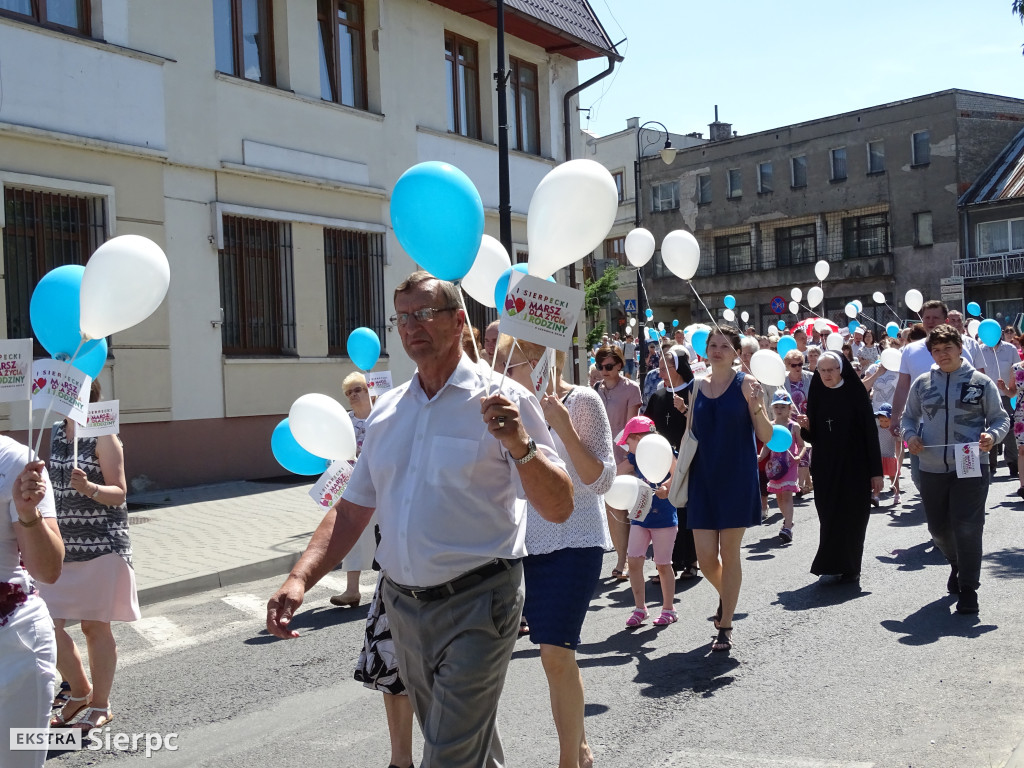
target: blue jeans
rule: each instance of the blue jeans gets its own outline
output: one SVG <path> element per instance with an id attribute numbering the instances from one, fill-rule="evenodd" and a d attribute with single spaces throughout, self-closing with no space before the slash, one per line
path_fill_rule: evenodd
<path id="1" fill-rule="evenodd" d="M 934 542 L 950 563 L 959 569 L 959 585 L 961 590 L 976 590 L 979 585 L 982 550 L 982 536 L 985 519 L 985 505 L 990 478 L 987 465 L 982 463 L 982 476 L 975 478 L 959 478 L 956 473 L 940 473 L 922 472 L 920 490 L 924 504 L 928 528 Z"/>
<path id="2" fill-rule="evenodd" d="M 636 374 L 637 366 L 636 360 L 632 359 L 626 359 L 625 362 L 625 371 L 626 375 L 632 378 Z"/>

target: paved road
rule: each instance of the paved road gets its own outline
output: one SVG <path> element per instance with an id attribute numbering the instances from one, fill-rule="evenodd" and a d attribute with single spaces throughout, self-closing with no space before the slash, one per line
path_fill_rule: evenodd
<path id="1" fill-rule="evenodd" d="M 775 537 L 780 522 L 748 531 L 744 545 L 745 580 L 731 656 L 709 655 L 714 591 L 703 581 L 679 583 L 680 623 L 666 628 L 622 629 L 632 604 L 627 585 L 605 581 L 594 600 L 579 655 L 587 688 L 587 727 L 599 767 L 668 766 L 766 766 L 773 768 L 1002 766 L 1024 734 L 1024 616 L 1022 600 L 1024 505 L 1009 494 L 1012 483 L 1000 478 L 990 496 L 980 617 L 954 615 L 952 598 L 944 594 L 948 569 L 929 544 L 915 493 L 898 512 L 882 507 L 870 524 L 861 589 L 820 584 L 807 571 L 817 541 L 813 503 L 798 505 L 793 546 L 782 546 Z M 304 637 L 293 641 L 272 640 L 262 629 L 263 605 L 281 578 L 274 577 L 148 605 L 141 622 L 116 627 L 122 660 L 113 698 L 118 714 L 111 731 L 178 733 L 178 750 L 153 756 L 151 765 L 261 768 L 281 765 L 386 766 L 387 742 L 381 700 L 351 679 L 366 609 L 334 609 L 326 601 L 341 582 L 315 587 L 296 623 Z M 557 751 L 545 684 L 535 647 L 521 639 L 514 654 L 499 720 L 510 766 L 552 765 Z M 132 756 L 104 751 L 53 756 L 48 766 L 96 765 Z"/>

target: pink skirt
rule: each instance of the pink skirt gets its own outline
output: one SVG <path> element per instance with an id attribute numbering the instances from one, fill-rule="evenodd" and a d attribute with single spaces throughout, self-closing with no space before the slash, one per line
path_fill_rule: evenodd
<path id="1" fill-rule="evenodd" d="M 130 622 L 140 618 L 134 570 L 117 554 L 111 553 L 83 562 L 64 562 L 60 579 L 54 584 L 37 584 L 40 595 L 46 603 L 51 616 L 55 619 Z"/>

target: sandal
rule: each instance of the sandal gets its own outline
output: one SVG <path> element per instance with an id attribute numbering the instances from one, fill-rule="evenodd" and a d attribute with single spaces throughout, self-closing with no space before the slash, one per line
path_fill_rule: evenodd
<path id="1" fill-rule="evenodd" d="M 64 727 L 71 723 L 80 713 L 89 708 L 92 691 L 90 690 L 87 694 L 81 697 L 76 697 L 68 696 L 66 705 L 50 720 L 50 728 Z M 70 713 L 66 711 L 68 706 L 74 702 L 82 702 L 80 705 L 74 706 Z"/>
<path id="2" fill-rule="evenodd" d="M 648 578 L 648 582 L 652 584 L 660 584 L 660 576 L 658 573 L 654 573 Z"/>
<path id="3" fill-rule="evenodd" d="M 612 570 L 611 574 L 612 578 L 619 581 L 623 581 L 628 579 L 628 576 L 621 570 L 616 568 Z"/>
<path id="4" fill-rule="evenodd" d="M 696 578 L 699 574 L 697 565 L 690 565 L 681 569 L 680 573 L 678 578 L 683 579 L 691 579 Z"/>
<path id="5" fill-rule="evenodd" d="M 104 708 L 98 707 L 89 707 L 79 721 L 75 723 L 75 726 L 86 732 L 103 727 L 108 724 L 115 718 L 109 706 Z M 95 721 L 92 719 L 96 716 Z"/>
<path id="6" fill-rule="evenodd" d="M 66 681 L 62 681 L 59 690 L 55 696 L 54 700 L 51 706 L 51 710 L 62 709 L 69 699 L 70 697 L 70 684 Z"/>
<path id="7" fill-rule="evenodd" d="M 676 612 L 673 610 L 663 610 L 659 617 L 654 620 L 653 624 L 657 626 L 666 626 L 675 623 L 678 619 Z"/>
<path id="8" fill-rule="evenodd" d="M 719 632 L 713 639 L 711 650 L 713 652 L 727 652 L 731 651 L 733 644 L 731 635 L 733 627 L 719 627 Z"/>
<path id="9" fill-rule="evenodd" d="M 521 619 L 519 628 L 518 632 L 518 636 L 521 637 L 526 636 L 530 634 L 530 629 L 528 623 L 525 619 Z"/>
<path id="10" fill-rule="evenodd" d="M 720 598 L 716 612 L 716 613 L 708 619 L 713 621 L 716 629 L 720 629 L 720 622 L 722 618 L 723 606 Z"/>
<path id="11" fill-rule="evenodd" d="M 626 628 L 633 628 L 638 627 L 648 618 L 648 611 L 638 609 L 633 611 L 626 623 Z"/>

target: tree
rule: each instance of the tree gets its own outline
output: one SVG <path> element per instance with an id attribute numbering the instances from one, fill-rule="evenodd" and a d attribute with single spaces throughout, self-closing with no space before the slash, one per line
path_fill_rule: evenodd
<path id="1" fill-rule="evenodd" d="M 585 299 L 584 304 L 584 311 L 594 324 L 586 337 L 586 346 L 589 350 L 599 341 L 606 331 L 606 324 L 602 321 L 598 322 L 598 317 L 601 310 L 608 302 L 611 296 L 620 286 L 617 278 L 620 268 L 617 264 L 610 264 L 599 278 L 586 280 L 584 284 Z"/>
<path id="2" fill-rule="evenodd" d="M 1011 9 L 1014 14 L 1020 17 L 1022 25 L 1024 22 L 1024 0 L 1012 0 Z M 1024 46 L 1022 46 L 1022 54 L 1024 54 Z"/>

